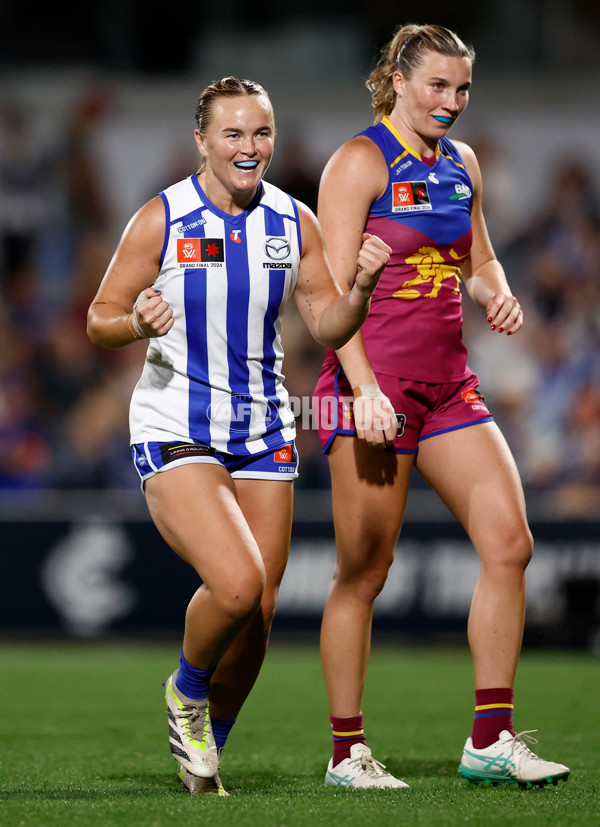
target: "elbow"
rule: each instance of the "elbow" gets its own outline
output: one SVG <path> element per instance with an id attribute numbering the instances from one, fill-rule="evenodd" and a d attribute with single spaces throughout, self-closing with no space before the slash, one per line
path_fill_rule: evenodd
<path id="1" fill-rule="evenodd" d="M 358 331 L 367 318 L 369 303 L 360 307 L 352 307 L 347 293 L 342 299 L 329 305 L 325 311 L 311 328 L 312 335 L 318 343 L 327 348 L 337 350 L 343 347 Z M 341 307 L 344 312 L 336 312 L 330 308 Z"/>
<path id="2" fill-rule="evenodd" d="M 343 347 L 353 336 L 356 331 L 354 331 L 349 335 L 335 338 L 330 340 L 326 345 L 326 347 L 337 350 Z"/>
<path id="3" fill-rule="evenodd" d="M 323 346 L 330 349 L 337 350 L 343 347 L 355 334 L 359 330 L 360 325 L 352 326 L 352 329 L 341 332 L 337 335 L 332 335 L 331 333 L 322 335 L 317 334 L 314 338 Z"/>
<path id="4" fill-rule="evenodd" d="M 350 323 L 348 319 L 341 325 L 337 325 L 333 328 L 325 329 L 326 325 L 321 325 L 317 332 L 313 334 L 315 339 L 321 344 L 326 347 L 334 350 L 338 350 L 348 343 L 360 329 L 366 318 L 367 314 L 366 311 L 361 314 L 360 318 L 356 318 Z"/>
<path id="5" fill-rule="evenodd" d="M 88 310 L 86 332 L 89 339 L 94 345 L 103 345 L 100 334 L 92 308 L 90 308 L 89 312 Z"/>
<path id="6" fill-rule="evenodd" d="M 106 348 L 113 349 L 118 346 L 114 344 L 104 336 L 103 328 L 97 315 L 94 311 L 93 307 L 90 307 L 87 317 L 86 333 L 92 344 Z"/>

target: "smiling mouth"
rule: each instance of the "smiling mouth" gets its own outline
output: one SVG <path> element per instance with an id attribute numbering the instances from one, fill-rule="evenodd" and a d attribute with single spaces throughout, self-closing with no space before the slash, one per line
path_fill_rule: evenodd
<path id="1" fill-rule="evenodd" d="M 235 162 L 234 164 L 237 168 L 245 170 L 253 170 L 257 168 L 259 163 L 258 161 L 249 160 L 247 161 Z"/>

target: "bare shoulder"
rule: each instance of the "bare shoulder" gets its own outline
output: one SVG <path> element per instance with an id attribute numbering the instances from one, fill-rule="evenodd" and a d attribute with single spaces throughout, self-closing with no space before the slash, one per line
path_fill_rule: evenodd
<path id="1" fill-rule="evenodd" d="M 137 233 L 141 232 L 151 234 L 157 233 L 164 234 L 166 216 L 164 204 L 160 196 L 156 196 L 142 206 L 133 216 L 129 222 L 126 229 L 126 233 L 136 232 Z"/>
<path id="2" fill-rule="evenodd" d="M 375 143 L 365 135 L 357 135 L 338 148 L 333 154 L 329 163 L 357 163 L 370 161 L 376 164 L 379 162 L 385 164 L 381 151 Z"/>
<path id="3" fill-rule="evenodd" d="M 344 144 L 335 151 L 325 166 L 324 175 L 335 174 L 360 178 L 366 178 L 379 173 L 386 175 L 387 170 L 385 160 L 380 150 L 375 143 L 364 135 L 358 135 Z M 364 174 L 368 169 L 368 175 Z"/>
<path id="4" fill-rule="evenodd" d="M 121 259 L 131 255 L 150 260 L 154 265 L 160 258 L 165 237 L 166 221 L 166 214 L 164 205 L 160 196 L 156 196 L 141 207 L 133 216 L 128 223 L 123 233 L 117 248 L 117 258 Z"/>
<path id="5" fill-rule="evenodd" d="M 323 237 L 322 230 L 317 217 L 311 209 L 301 201 L 296 200 L 299 218 L 301 235 L 303 242 L 302 246 L 303 250 L 303 257 L 309 246 L 314 245 L 317 241 L 321 242 Z"/>
<path id="6" fill-rule="evenodd" d="M 355 220 L 363 228 L 371 204 L 384 193 L 388 185 L 388 171 L 386 162 L 380 150 L 373 141 L 361 135 L 355 137 L 340 147 L 329 160 L 323 172 L 320 185 L 318 214 L 320 219 L 327 222 L 329 214 L 336 221 Z"/>
<path id="7" fill-rule="evenodd" d="M 301 221 L 305 220 L 312 221 L 317 221 L 316 217 L 314 213 L 308 206 L 298 199 L 294 199 L 298 209 L 299 216 Z"/>

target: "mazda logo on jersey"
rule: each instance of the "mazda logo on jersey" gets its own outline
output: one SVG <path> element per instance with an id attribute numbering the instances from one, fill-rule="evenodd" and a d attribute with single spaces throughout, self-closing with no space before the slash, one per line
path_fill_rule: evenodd
<path id="1" fill-rule="evenodd" d="M 271 237 L 265 241 L 265 250 L 266 254 L 271 260 L 280 261 L 288 257 L 289 257 L 291 250 L 289 242 L 284 238 Z"/>

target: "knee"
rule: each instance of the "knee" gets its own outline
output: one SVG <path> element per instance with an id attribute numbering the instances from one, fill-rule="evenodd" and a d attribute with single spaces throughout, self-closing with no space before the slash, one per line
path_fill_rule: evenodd
<path id="1" fill-rule="evenodd" d="M 503 532 L 503 536 L 498 538 L 499 542 L 495 546 L 494 552 L 487 561 L 505 569 L 517 570 L 524 573 L 532 557 L 534 541 L 527 524 L 519 526 L 512 526 Z"/>
<path id="2" fill-rule="evenodd" d="M 213 595 L 221 612 L 230 618 L 232 622 L 244 622 L 254 616 L 261 604 L 265 583 L 264 571 L 257 567 L 250 568 L 243 572 L 239 572 L 229 578 L 223 588 L 213 591 Z"/>
<path id="3" fill-rule="evenodd" d="M 265 633 L 267 635 L 269 634 L 275 615 L 276 605 L 278 590 L 266 588 L 264 589 L 260 607 L 260 612 Z"/>
<path id="4" fill-rule="evenodd" d="M 527 567 L 531 559 L 533 552 L 533 537 L 527 525 L 515 529 L 510 538 L 508 547 L 509 551 L 509 556 L 511 564 L 524 571 Z"/>
<path id="5" fill-rule="evenodd" d="M 346 566 L 339 563 L 334 573 L 333 582 L 333 589 L 349 591 L 362 602 L 373 602 L 382 590 L 386 581 L 393 558 L 393 552 L 388 555 L 379 555 L 375 558 L 369 558 L 359 566 Z"/>

